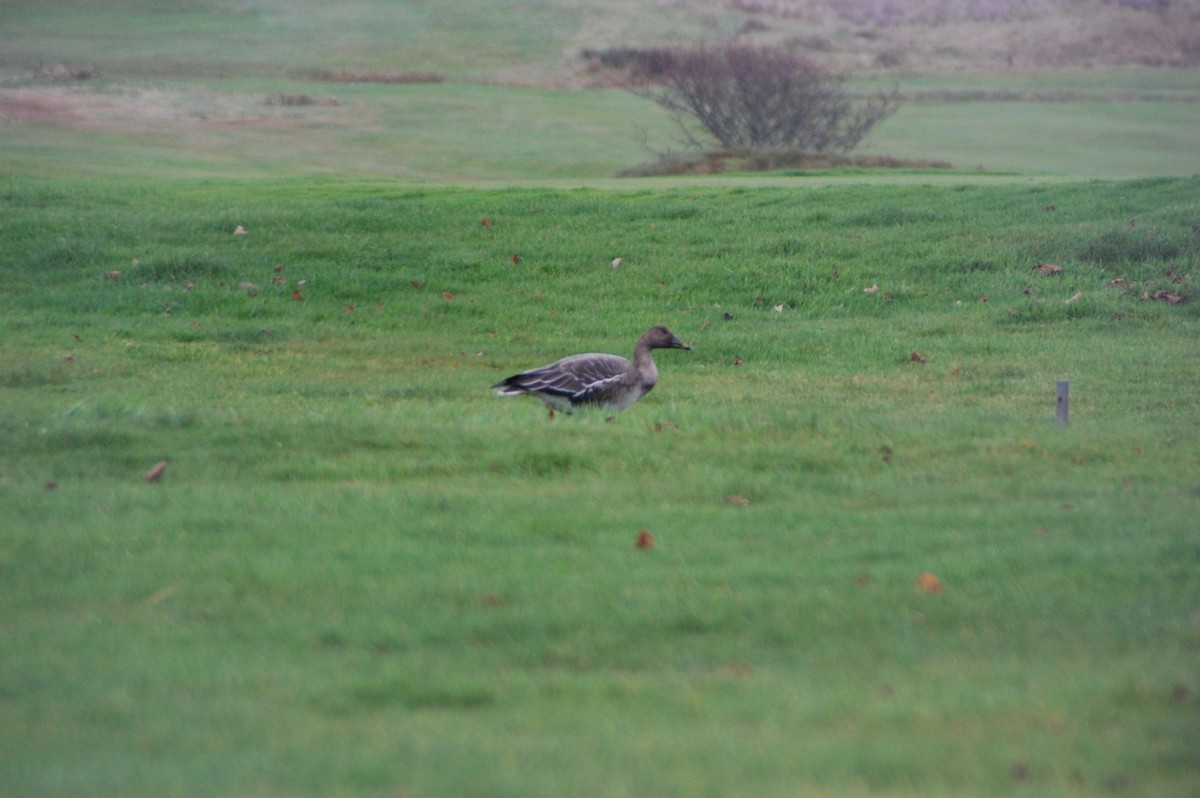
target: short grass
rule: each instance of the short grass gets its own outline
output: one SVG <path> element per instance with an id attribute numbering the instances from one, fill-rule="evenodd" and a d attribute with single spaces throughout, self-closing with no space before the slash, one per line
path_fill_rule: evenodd
<path id="1" fill-rule="evenodd" d="M 155 795 L 394 796 L 1195 795 L 1199 789 L 1200 407 L 1199 184 L 1195 178 L 1061 184 L 691 188 L 663 191 L 452 190 L 313 179 L 270 182 L 12 180 L 0 189 L 0 715 L 0 791 L 7 796 Z M 583 349 L 623 352 L 653 323 L 668 323 L 695 351 L 660 353 L 661 386 L 612 424 L 593 414 L 550 420 L 534 401 L 493 397 L 487 385 L 519 369 Z M 1055 382 L 1071 380 L 1071 424 L 1054 424 Z M 940 593 L 917 589 L 923 572 L 940 580 Z M 164 459 L 168 470 L 152 485 L 142 475 Z M 1038 262 L 1062 266 L 1055 277 L 1030 270 Z M 634 548 L 643 529 L 657 545 Z"/>

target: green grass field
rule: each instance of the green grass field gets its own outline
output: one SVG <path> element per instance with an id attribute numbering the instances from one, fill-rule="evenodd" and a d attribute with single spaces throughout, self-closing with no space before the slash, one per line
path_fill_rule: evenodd
<path id="1" fill-rule="evenodd" d="M 670 142 L 671 126 L 652 104 L 625 92 L 579 88 L 580 48 L 732 36 L 746 21 L 729 3 L 331 3 L 15 0 L 0 4 L 0 706 L 0 796 L 287 796 L 690 798 L 701 796 L 1194 796 L 1200 792 L 1200 157 L 1195 69 L 933 70 L 916 45 L 899 88 L 913 98 L 866 140 L 865 154 L 952 162 L 954 169 L 841 170 L 616 180 Z M 487 386 L 512 373 L 579 351 L 628 352 L 651 324 L 667 324 L 694 349 L 659 353 L 660 386 L 610 424 L 598 412 L 551 419 L 535 400 L 496 397 Z M 321 83 L 304 76 L 335 69 L 435 70 L 443 84 Z M 823 30 L 835 55 L 867 57 L 887 42 L 852 28 Z M 34 66 L 94 66 L 87 81 L 37 76 Z M 1070 381 L 1070 424 L 1055 423 L 1058 381 Z M 808 23 L 771 18 L 767 37 Z M 270 105 L 271 97 L 304 95 L 313 105 Z M 1015 42 L 1045 34 L 1036 19 Z"/>
<path id="2" fill-rule="evenodd" d="M 346 182 L 91 182 L 9 180 L 2 195 L 0 490 L 3 748 L 0 789 L 6 795 L 1004 795 L 1195 794 L 1197 765 L 1200 360 L 1195 277 L 1200 184 L 1184 179 L 1059 185 L 688 189 L 638 192 L 419 189 Z M 512 372 L 576 350 L 626 351 L 644 327 L 661 321 L 692 343 L 695 351 L 660 353 L 661 387 L 610 425 L 596 414 L 550 421 L 535 401 L 493 397 L 487 385 Z M 1055 381 L 1072 381 L 1072 423 L 1054 424 Z M 935 573 L 942 592 L 918 590 L 921 573 Z M 165 459 L 168 471 L 152 485 L 142 475 Z M 1030 271 L 1040 261 L 1063 266 L 1057 277 Z M 1142 298 L 1161 290 L 1185 298 L 1178 304 Z M 642 529 L 657 541 L 650 551 L 633 546 Z"/>

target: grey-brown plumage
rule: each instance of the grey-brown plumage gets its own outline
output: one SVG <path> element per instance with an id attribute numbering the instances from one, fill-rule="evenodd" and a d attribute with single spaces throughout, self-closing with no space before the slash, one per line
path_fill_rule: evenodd
<path id="1" fill-rule="evenodd" d="M 657 382 L 658 372 L 650 350 L 666 348 L 691 350 L 666 327 L 656 326 L 646 331 L 635 345 L 633 361 L 616 355 L 597 353 L 580 354 L 564 358 L 548 365 L 512 376 L 493 385 L 501 395 L 532 395 L 538 397 L 551 411 L 560 410 L 570 414 L 574 408 L 584 405 L 596 405 L 617 412 L 628 408 L 651 390 Z"/>

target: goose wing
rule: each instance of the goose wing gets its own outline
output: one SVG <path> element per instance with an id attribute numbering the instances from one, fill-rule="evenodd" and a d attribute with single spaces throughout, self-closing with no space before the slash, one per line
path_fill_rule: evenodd
<path id="1" fill-rule="evenodd" d="M 631 378 L 633 364 L 625 358 L 610 354 L 590 353 L 565 358 L 554 363 L 510 377 L 493 386 L 503 393 L 533 393 L 570 399 L 573 403 L 602 401 L 612 391 L 617 389 Z"/>

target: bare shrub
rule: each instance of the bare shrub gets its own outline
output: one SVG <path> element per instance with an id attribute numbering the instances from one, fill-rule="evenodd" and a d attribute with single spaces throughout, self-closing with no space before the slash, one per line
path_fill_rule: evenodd
<path id="1" fill-rule="evenodd" d="M 845 77 L 783 47 L 759 47 L 731 44 L 722 46 L 676 49 L 654 82 L 634 89 L 666 109 L 680 126 L 690 146 L 702 146 L 700 138 L 705 132 L 726 148 L 749 150 L 796 150 L 814 152 L 846 152 L 856 146 L 874 126 L 896 110 L 900 103 L 897 90 L 866 98 L 855 98 L 844 87 Z"/>

